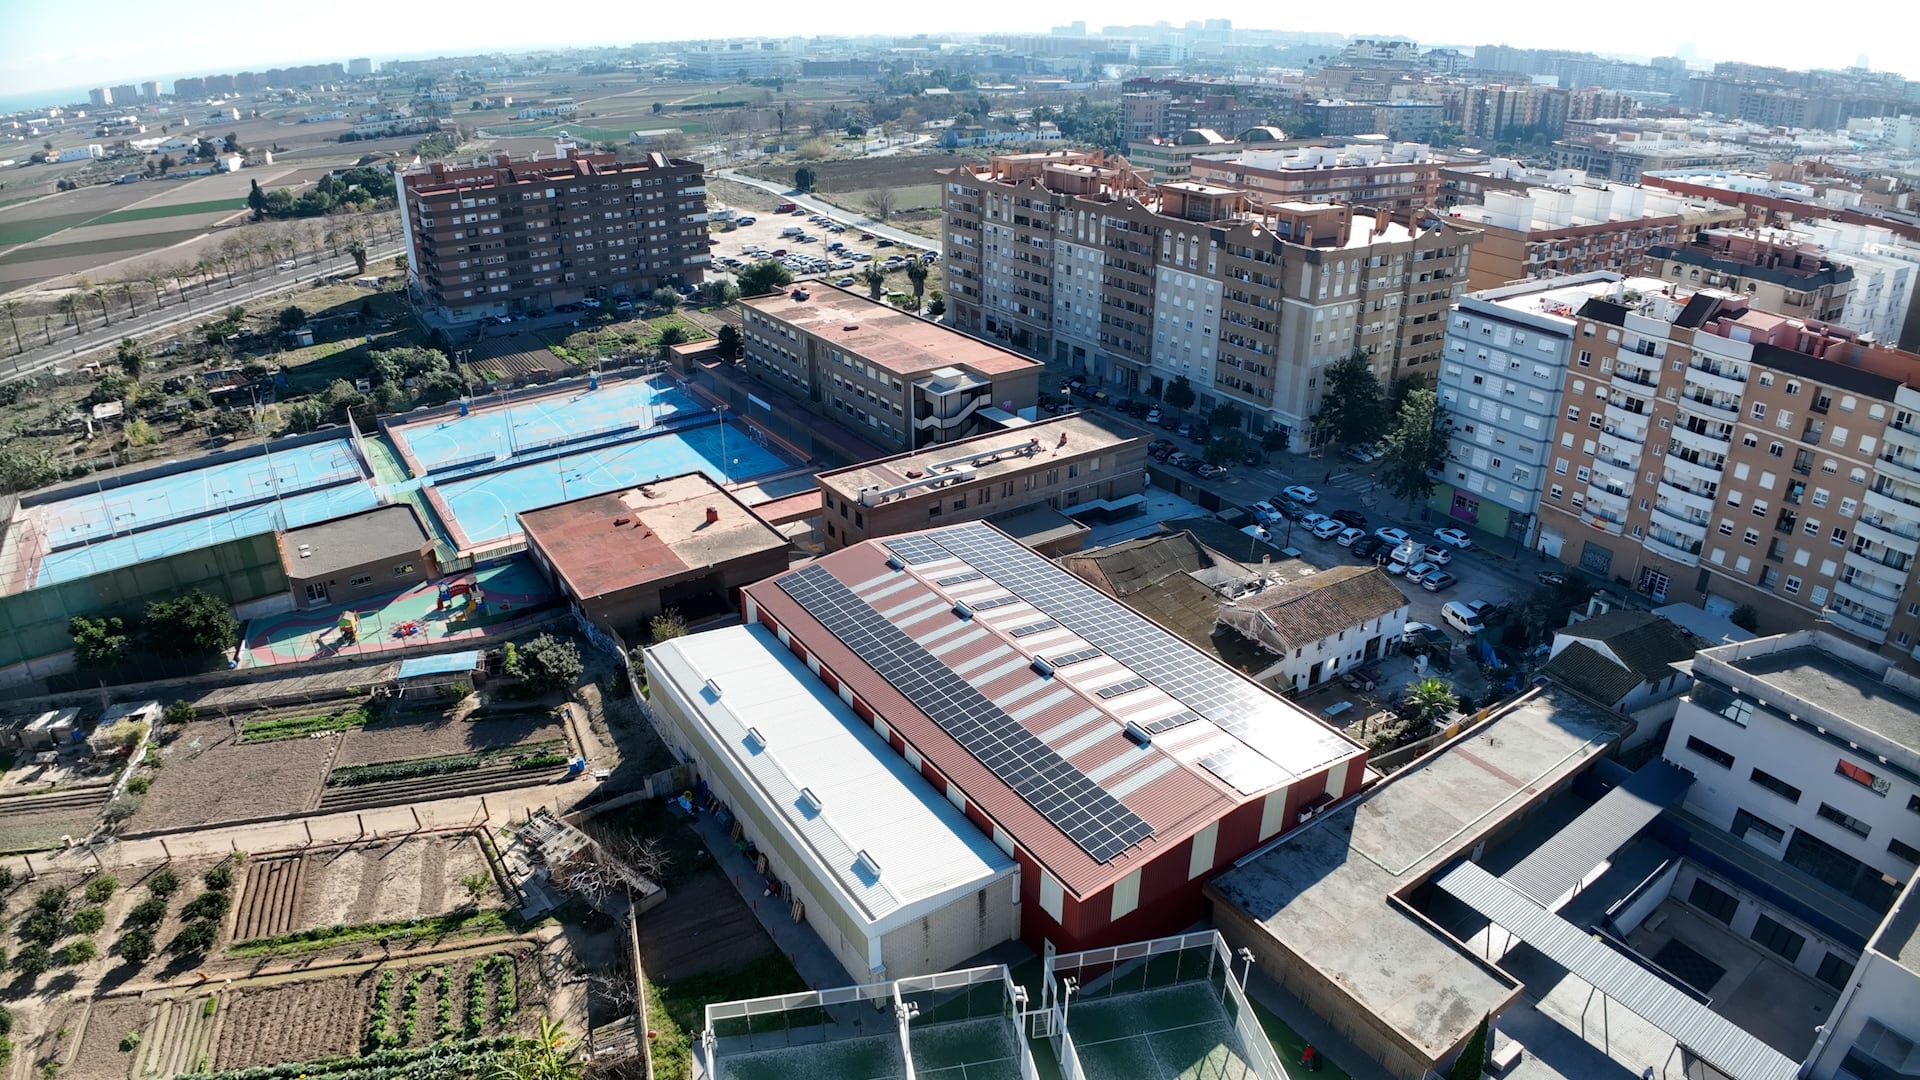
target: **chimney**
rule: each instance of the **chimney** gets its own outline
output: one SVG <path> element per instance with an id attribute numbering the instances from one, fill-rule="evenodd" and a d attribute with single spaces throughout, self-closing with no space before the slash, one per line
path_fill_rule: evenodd
<path id="1" fill-rule="evenodd" d="M 1375 229 L 1374 231 L 1376 238 L 1385 232 L 1390 220 L 1390 212 L 1383 208 L 1376 210 L 1375 219 Z"/>
<path id="2" fill-rule="evenodd" d="M 506 153 L 499 153 L 494 156 L 494 164 L 500 168 L 506 168 L 510 166 L 510 155 Z"/>
<path id="3" fill-rule="evenodd" d="M 706 523 L 710 525 L 718 523 L 720 515 L 717 507 L 709 506 L 706 510 Z"/>

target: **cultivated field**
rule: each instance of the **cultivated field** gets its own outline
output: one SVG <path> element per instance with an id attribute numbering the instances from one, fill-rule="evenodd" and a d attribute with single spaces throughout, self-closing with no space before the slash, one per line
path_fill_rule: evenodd
<path id="1" fill-rule="evenodd" d="M 72 1064 L 59 1075 L 77 1080 L 122 1080 L 132 1075 L 140 1046 L 128 1051 L 121 1048 L 130 1032 L 140 1032 L 143 1047 L 152 1010 L 148 1004 L 138 998 L 113 998 L 94 1001 L 89 1008 Z"/>
<path id="2" fill-rule="evenodd" d="M 278 936 L 316 927 L 405 921 L 438 915 L 466 906 L 499 907 L 502 899 L 477 838 L 471 834 L 447 836 L 434 835 L 314 851 L 283 857 L 250 861 L 233 928 L 233 941 Z M 476 901 L 463 885 L 468 878 L 484 885 Z"/>
<path id="3" fill-rule="evenodd" d="M 222 995 L 214 1066 L 221 1070 L 304 1060 L 358 1052 L 362 1045 L 368 1012 L 378 977 L 368 970 L 356 975 L 231 987 Z"/>
<path id="4" fill-rule="evenodd" d="M 294 739 L 240 745 L 225 721 L 201 721 L 184 726 L 177 737 L 159 752 L 162 766 L 154 775 L 143 805 L 129 822 L 128 831 L 136 833 L 179 829 L 227 821 L 250 820 L 300 812 L 311 808 L 317 801 L 335 743 L 334 739 Z"/>
<path id="5" fill-rule="evenodd" d="M 155 1007 L 142 1041 L 135 1075 L 140 1078 L 161 1077 L 204 1071 L 212 1065 L 218 998 L 209 995 L 160 999 Z"/>
<path id="6" fill-rule="evenodd" d="M 442 713 L 402 710 L 345 735 L 334 767 L 446 755 L 565 738 L 564 726 L 540 708 L 490 719 L 470 720 L 454 719 Z"/>

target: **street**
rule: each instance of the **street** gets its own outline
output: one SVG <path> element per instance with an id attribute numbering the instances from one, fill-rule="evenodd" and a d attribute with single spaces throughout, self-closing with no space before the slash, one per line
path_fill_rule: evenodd
<path id="1" fill-rule="evenodd" d="M 806 209 L 809 214 L 824 214 L 843 224 L 893 240 L 897 243 L 944 253 L 944 247 L 939 239 L 929 238 L 892 227 L 869 217 L 840 208 L 810 195 L 794 193 L 789 185 L 758 179 L 741 173 L 733 169 L 723 169 L 712 173 L 714 177 L 761 189 Z"/>

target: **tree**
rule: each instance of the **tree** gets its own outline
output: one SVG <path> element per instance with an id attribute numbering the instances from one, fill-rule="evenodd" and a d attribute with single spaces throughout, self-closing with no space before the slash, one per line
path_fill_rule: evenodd
<path id="1" fill-rule="evenodd" d="M 916 311 L 922 306 L 926 285 L 930 272 L 926 264 L 918 258 L 909 263 L 905 271 L 913 290 Z"/>
<path id="2" fill-rule="evenodd" d="M 83 616 L 76 616 L 69 621 L 69 632 L 74 642 L 76 664 L 83 668 L 103 668 L 116 666 L 125 659 L 130 642 L 121 619 L 112 617 L 93 619 Z"/>
<path id="3" fill-rule="evenodd" d="M 178 163 L 177 159 L 170 154 L 164 154 L 161 158 L 158 164 L 158 170 L 163 175 L 172 168 L 177 167 Z M 251 206 L 251 197 L 248 204 Z"/>
<path id="4" fill-rule="evenodd" d="M 943 291 L 937 289 L 932 291 L 926 306 L 926 312 L 929 317 L 939 319 L 944 315 L 945 307 Z"/>
<path id="5" fill-rule="evenodd" d="M 1484 1016 L 1448 1072 L 1446 1080 L 1481 1080 L 1484 1074 L 1487 1057 L 1487 1045 L 1490 1016 Z"/>
<path id="6" fill-rule="evenodd" d="M 279 312 L 278 323 L 282 329 L 291 330 L 301 327 L 307 322 L 308 316 L 304 310 L 297 306 L 290 305 Z"/>
<path id="7" fill-rule="evenodd" d="M 687 624 L 677 610 L 670 608 L 653 617 L 649 624 L 650 641 L 657 643 L 687 635 Z"/>
<path id="8" fill-rule="evenodd" d="M 137 380 L 142 373 L 143 359 L 140 348 L 132 337 L 124 337 L 117 347 L 116 356 L 119 365 L 126 376 Z"/>
<path id="9" fill-rule="evenodd" d="M 1384 454 L 1380 470 L 1384 484 L 1394 496 L 1412 503 L 1426 499 L 1434 487 L 1434 477 L 1444 466 L 1450 422 L 1439 408 L 1436 392 L 1422 388 L 1410 391 L 1392 429 L 1385 437 Z"/>
<path id="10" fill-rule="evenodd" d="M 794 176 L 794 189 L 799 192 L 808 193 L 814 191 L 817 180 L 817 173 L 810 167 L 802 166 L 796 169 Z"/>
<path id="11" fill-rule="evenodd" d="M 403 252 L 395 255 L 393 259 L 393 263 L 396 273 L 403 275 L 407 274 L 410 263 L 409 260 L 409 255 Z"/>
<path id="12" fill-rule="evenodd" d="M 729 323 L 721 326 L 717 332 L 716 339 L 717 346 L 722 358 L 730 361 L 738 359 L 741 354 L 742 348 L 741 336 L 738 328 Z"/>
<path id="13" fill-rule="evenodd" d="M 152 601 L 148 603 L 142 628 L 148 647 L 158 652 L 187 656 L 206 656 L 224 653 L 232 647 L 238 637 L 239 625 L 225 600 L 203 591 L 195 591 L 172 599 Z"/>
<path id="14" fill-rule="evenodd" d="M 573 642 L 543 632 L 519 651 L 520 667 L 527 684 L 537 692 L 556 690 L 572 685 L 584 670 L 578 648 Z"/>
<path id="15" fill-rule="evenodd" d="M 89 962 L 98 955 L 98 947 L 93 941 L 83 939 L 68 943 L 63 952 L 62 964 L 68 966 L 73 966 Z"/>
<path id="16" fill-rule="evenodd" d="M 680 326 L 670 325 L 662 329 L 655 345 L 657 358 L 663 363 L 670 363 L 673 353 L 673 348 L 687 340 L 687 334 Z"/>
<path id="17" fill-rule="evenodd" d="M 345 249 L 350 257 L 354 260 L 357 274 L 364 274 L 368 264 L 368 251 L 364 242 L 356 238 L 350 241 L 345 245 Z"/>
<path id="18" fill-rule="evenodd" d="M 1166 404 L 1177 410 L 1183 410 L 1192 406 L 1196 400 L 1196 395 L 1186 376 L 1179 376 L 1169 382 L 1163 393 L 1163 399 Z"/>
<path id="19" fill-rule="evenodd" d="M 1263 451 L 1270 452 L 1281 452 L 1288 449 L 1290 442 L 1288 431 L 1278 427 L 1270 426 L 1261 434 L 1260 446 Z"/>
<path id="20" fill-rule="evenodd" d="M 163 722 L 169 724 L 182 724 L 192 722 L 197 716 L 197 710 L 191 702 L 183 700 L 177 700 L 166 707 L 162 715 Z"/>
<path id="21" fill-rule="evenodd" d="M 137 306 L 137 294 L 130 281 L 119 281 L 112 286 L 112 291 L 115 297 L 126 302 L 129 308 L 130 317 L 137 317 L 139 313 Z"/>
<path id="22" fill-rule="evenodd" d="M 4 315 L 8 322 L 16 347 L 16 353 L 23 352 L 23 347 L 18 326 L 18 317 L 24 308 L 18 300 L 10 300 L 0 301 L 0 315 Z"/>
<path id="23" fill-rule="evenodd" d="M 53 963 L 53 956 L 47 945 L 36 942 L 21 949 L 11 960 L 11 969 L 20 976 L 31 981 L 52 967 Z"/>
<path id="24" fill-rule="evenodd" d="M 859 280 L 869 288 L 870 297 L 875 300 L 879 300 L 885 286 L 887 275 L 886 271 L 879 265 L 870 263 L 860 274 Z"/>
<path id="25" fill-rule="evenodd" d="M 896 192 L 894 188 L 884 187 L 870 190 L 863 195 L 862 204 L 880 221 L 888 220 L 896 205 Z"/>
<path id="26" fill-rule="evenodd" d="M 1425 726 L 1445 718 L 1458 706 L 1458 700 L 1451 686 L 1438 678 L 1429 677 L 1420 680 L 1408 687 L 1404 694 L 1400 712 L 1402 719 L 1419 726 Z"/>
<path id="27" fill-rule="evenodd" d="M 257 179 L 251 181 L 250 193 L 247 197 L 247 205 L 252 212 L 255 220 L 262 220 L 265 216 L 267 204 L 265 194 L 262 190 Z M 163 170 L 168 167 L 167 163 L 171 158 L 164 158 L 162 165 Z"/>
<path id="28" fill-rule="evenodd" d="M 115 946 L 116 951 L 127 963 L 137 966 L 144 964 L 153 955 L 155 942 L 151 930 L 136 925 L 124 931 Z"/>
<path id="29" fill-rule="evenodd" d="M 750 264 L 736 274 L 742 294 L 746 296 L 766 295 L 780 290 L 793 281 L 792 275 L 784 266 L 774 260 L 762 260 Z"/>
<path id="30" fill-rule="evenodd" d="M 674 288 L 667 286 L 660 286 L 650 296 L 650 305 L 659 310 L 671 312 L 677 308 L 682 301 L 682 297 Z"/>
<path id="31" fill-rule="evenodd" d="M 218 936 L 218 924 L 212 920 L 200 919 L 186 923 L 169 944 L 168 950 L 177 955 L 187 956 L 204 954 L 211 948 Z"/>
<path id="32" fill-rule="evenodd" d="M 731 303 L 739 298 L 739 289 L 730 282 L 723 279 L 714 279 L 702 283 L 698 289 L 698 295 L 701 302 L 711 306 L 718 306 Z"/>
<path id="33" fill-rule="evenodd" d="M 1364 352 L 1357 350 L 1324 369 L 1321 376 L 1324 388 L 1319 411 L 1311 419 L 1321 441 L 1334 441 L 1350 445 L 1368 444 L 1380 437 L 1387 418 L 1382 399 L 1382 389 Z"/>
<path id="34" fill-rule="evenodd" d="M 1727 618 L 1735 625 L 1753 633 L 1757 633 L 1759 625 L 1758 612 L 1752 605 L 1742 604 L 1733 611 Z"/>

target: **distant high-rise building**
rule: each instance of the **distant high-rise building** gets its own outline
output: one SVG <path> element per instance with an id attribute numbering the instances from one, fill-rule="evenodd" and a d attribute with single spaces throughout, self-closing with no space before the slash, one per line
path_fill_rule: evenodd
<path id="1" fill-rule="evenodd" d="M 94 88 L 89 91 L 89 100 L 92 105 L 98 107 L 104 107 L 113 104 L 113 91 L 107 88 Z"/>
<path id="2" fill-rule="evenodd" d="M 133 84 L 122 84 L 113 87 L 109 90 L 111 103 L 130 104 L 138 99 L 138 87 Z"/>
<path id="3" fill-rule="evenodd" d="M 154 80 L 141 84 L 140 89 L 142 98 L 151 99 L 157 99 L 163 95 L 160 81 Z"/>
<path id="4" fill-rule="evenodd" d="M 373 74 L 373 64 L 370 58 L 354 58 L 348 61 L 347 72 L 348 77 L 356 77 L 369 76 Z"/>

